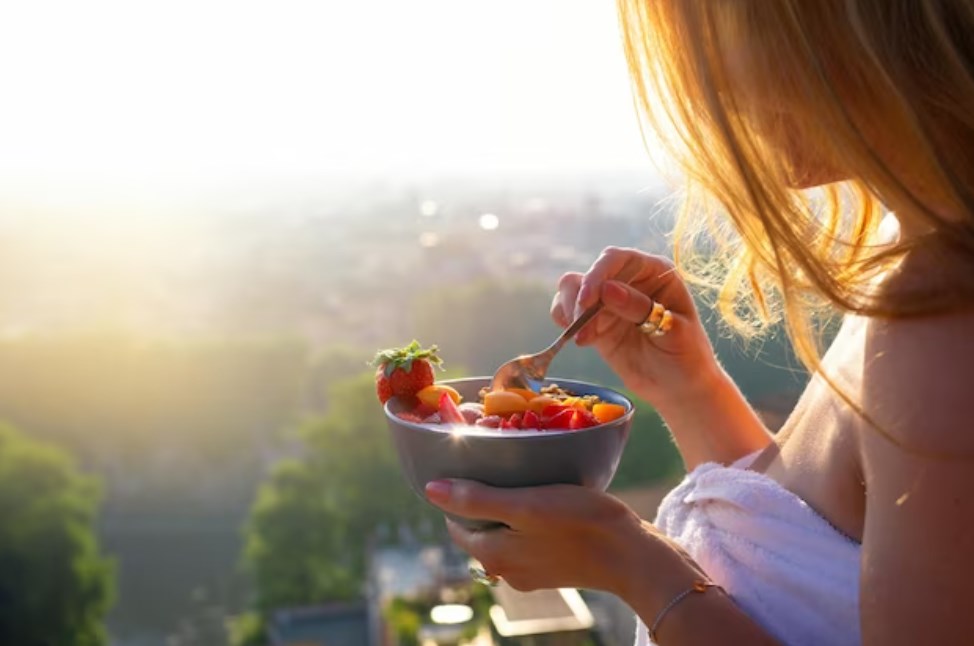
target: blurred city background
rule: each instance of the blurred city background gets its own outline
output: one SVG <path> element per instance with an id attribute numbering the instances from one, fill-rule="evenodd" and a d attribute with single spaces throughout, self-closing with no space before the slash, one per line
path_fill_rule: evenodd
<path id="1" fill-rule="evenodd" d="M 612 4 L 565 0 L 309 2 L 9 2 L 0 12 L 0 269 L 0 643 L 13 645 L 222 646 L 233 644 L 364 646 L 454 645 L 615 646 L 631 643 L 632 615 L 620 601 L 598 592 L 566 590 L 526 594 L 471 585 L 464 556 L 447 545 L 441 519 L 409 492 L 399 475 L 367 365 L 377 349 L 413 340 L 439 345 L 449 376 L 490 374 L 504 358 L 545 346 L 556 332 L 547 312 L 557 279 L 564 271 L 585 269 L 606 245 L 629 245 L 665 255 L 677 199 L 652 163 L 636 122 Z M 779 334 L 745 346 L 720 327 L 701 293 L 701 307 L 721 359 L 772 428 L 779 424 L 805 379 Z M 658 416 L 643 405 L 612 490 L 648 518 L 680 473 L 681 463 Z M 557 359 L 552 374 L 619 386 L 594 352 L 570 348 Z"/>

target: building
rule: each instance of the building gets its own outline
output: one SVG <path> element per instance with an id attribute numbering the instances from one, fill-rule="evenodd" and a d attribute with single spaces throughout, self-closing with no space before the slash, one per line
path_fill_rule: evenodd
<path id="1" fill-rule="evenodd" d="M 280 610 L 272 613 L 267 630 L 270 646 L 367 646 L 372 643 L 368 618 L 368 610 L 365 603 L 352 603 L 350 604 L 332 604 Z"/>

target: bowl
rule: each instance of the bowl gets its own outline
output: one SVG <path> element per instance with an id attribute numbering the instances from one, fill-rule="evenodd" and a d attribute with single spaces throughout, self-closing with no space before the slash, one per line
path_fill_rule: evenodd
<path id="1" fill-rule="evenodd" d="M 498 487 L 525 487 L 556 484 L 574 484 L 605 491 L 618 467 L 631 427 L 634 409 L 632 402 L 621 394 L 608 388 L 574 380 L 550 378 L 544 384 L 556 384 L 577 395 L 597 395 L 601 400 L 626 406 L 626 413 L 616 420 L 586 429 L 535 432 L 489 429 L 478 427 L 435 426 L 410 422 L 395 416 L 403 410 L 404 403 L 394 397 L 386 403 L 384 410 L 402 471 L 411 488 L 426 501 L 424 487 L 429 481 L 446 478 L 467 479 Z M 465 401 L 478 401 L 479 391 L 490 384 L 491 377 L 477 377 L 440 382 L 455 387 Z M 453 519 L 470 529 L 481 530 L 504 525 L 493 520 L 458 518 L 448 514 Z"/>

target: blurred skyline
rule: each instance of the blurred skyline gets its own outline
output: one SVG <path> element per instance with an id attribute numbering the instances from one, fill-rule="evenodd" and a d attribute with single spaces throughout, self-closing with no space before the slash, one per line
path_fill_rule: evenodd
<path id="1" fill-rule="evenodd" d="M 90 207 L 148 205 L 161 209 L 199 199 L 287 192 L 350 178 L 419 181 L 437 177 L 505 176 L 517 177 L 619 173 L 655 177 L 639 133 L 613 4 L 576 0 L 501 0 L 487 4 L 439 0 L 349 2 L 189 0 L 156 3 L 103 0 L 79 3 L 44 1 L 4 4 L 0 11 L 0 81 L 6 93 L 0 114 L 0 197 L 6 204 L 61 211 Z"/>

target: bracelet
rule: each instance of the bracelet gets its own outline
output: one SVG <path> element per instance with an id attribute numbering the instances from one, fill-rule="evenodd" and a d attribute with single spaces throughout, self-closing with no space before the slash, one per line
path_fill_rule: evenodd
<path id="1" fill-rule="evenodd" d="M 683 591 L 676 596 L 658 612 L 651 626 L 648 630 L 650 639 L 655 643 L 657 642 L 657 632 L 660 624 L 669 611 L 687 597 L 694 593 L 704 593 L 710 588 L 717 588 L 723 591 L 723 588 L 717 584 L 710 581 L 698 579 L 693 584 L 693 586 Z"/>

